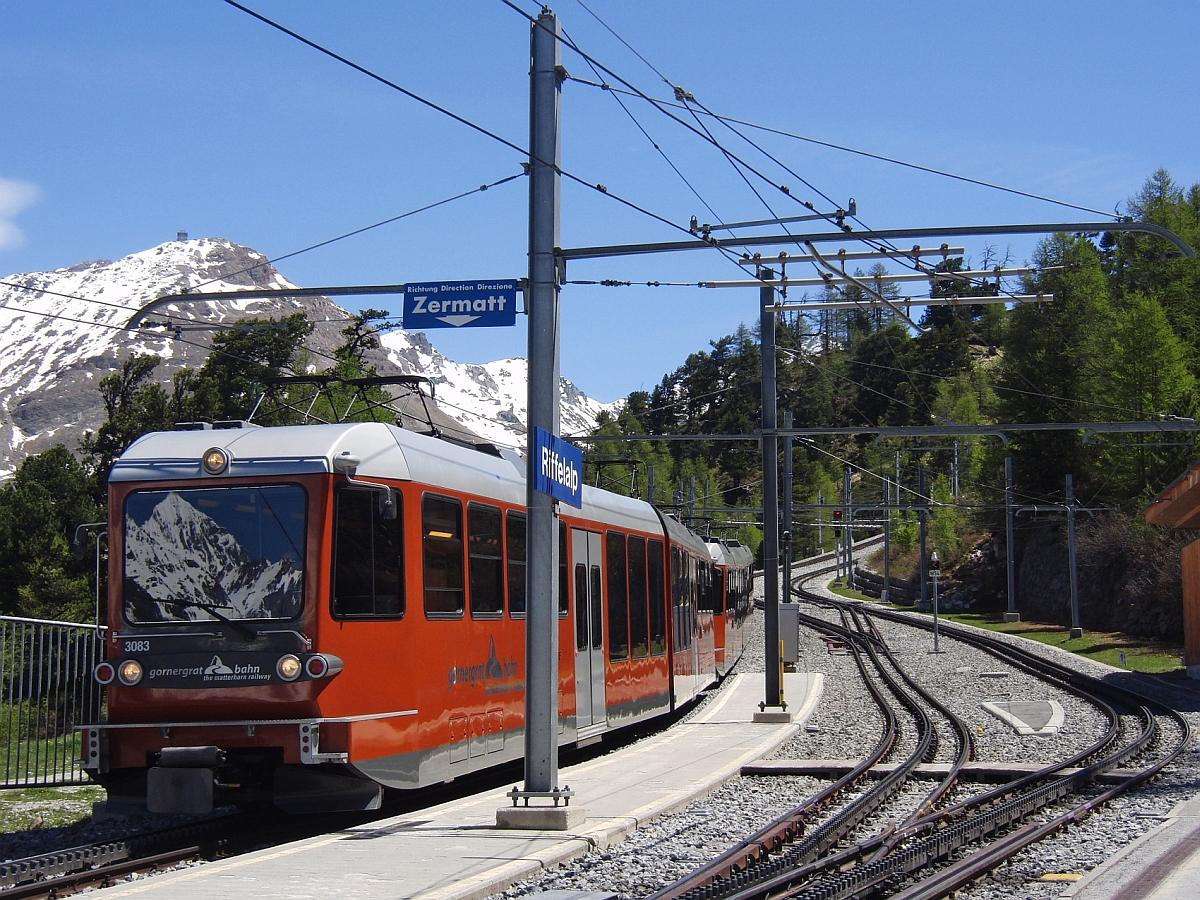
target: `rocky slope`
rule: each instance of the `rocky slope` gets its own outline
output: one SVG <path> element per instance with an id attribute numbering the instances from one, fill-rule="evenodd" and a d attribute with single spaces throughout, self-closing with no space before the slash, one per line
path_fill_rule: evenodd
<path id="1" fill-rule="evenodd" d="M 60 442 L 73 449 L 82 435 L 105 421 L 97 384 L 131 354 L 154 354 L 164 361 L 155 374 L 166 384 L 179 367 L 199 367 L 206 357 L 212 329 L 246 317 L 274 317 L 303 310 L 317 325 L 308 343 L 313 370 L 325 367 L 349 312 L 327 298 L 249 300 L 242 298 L 165 307 L 132 331 L 125 327 L 136 310 L 159 297 L 202 286 L 205 291 L 295 287 L 259 253 L 219 237 L 169 242 L 115 261 L 96 260 L 49 272 L 22 273 L 0 279 L 0 477 L 10 474 L 25 456 Z M 441 410 L 471 431 L 498 444 L 520 446 L 524 444 L 525 362 L 517 358 L 478 366 L 455 363 L 437 351 L 421 333 L 394 332 L 384 336 L 385 350 L 374 360 L 381 374 L 419 374 L 433 377 Z M 564 379 L 562 386 L 564 434 L 591 428 L 601 407 Z"/>

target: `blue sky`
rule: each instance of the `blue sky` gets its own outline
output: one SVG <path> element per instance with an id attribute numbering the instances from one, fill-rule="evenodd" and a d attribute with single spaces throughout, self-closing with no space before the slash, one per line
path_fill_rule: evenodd
<path id="1" fill-rule="evenodd" d="M 176 232 L 225 237 L 274 257 L 519 171 L 521 157 L 215 0 L 184 2 L 0 1 L 0 273 L 52 269 L 95 258 L 117 258 L 174 238 Z M 1192 2 L 792 3 L 641 2 L 588 1 L 588 5 L 670 79 L 716 112 L 1105 210 L 1127 199 L 1159 165 L 1185 185 L 1200 180 L 1196 47 L 1200 45 L 1200 4 Z M 256 0 L 247 5 L 523 146 L 527 143 L 528 25 L 498 0 L 444 3 Z M 694 351 L 756 316 L 756 291 L 569 287 L 563 293 L 562 371 L 589 394 L 606 401 L 652 385 Z M 526 272 L 526 181 L 518 181 L 279 264 L 284 274 L 303 285 L 520 277 Z M 756 134 L 761 145 L 839 204 L 856 197 L 861 220 L 875 228 L 1087 219 L 1092 216 L 775 136 Z M 569 82 L 563 89 L 563 167 L 681 225 L 714 219 L 606 92 Z M 640 122 L 723 221 L 766 218 L 767 210 L 718 152 L 644 103 L 626 101 Z M 589 190 L 564 186 L 563 246 L 676 239 L 678 233 Z M 575 264 L 568 278 L 680 281 L 737 277 L 736 268 L 713 253 Z M 554 7 L 577 44 L 646 92 L 663 98 L 671 89 L 573 0 Z M 431 333 L 435 345 L 456 361 L 477 362 L 525 353 L 524 319 L 515 328 Z M 822 209 L 826 204 L 728 131 L 715 132 L 722 142 Z M 1018 262 L 1028 259 L 1033 239 L 995 242 Z M 567 50 L 563 61 L 571 75 L 594 79 L 587 63 Z M 779 215 L 803 211 L 779 192 L 763 195 Z M 977 259 L 985 249 L 979 240 L 965 244 Z"/>

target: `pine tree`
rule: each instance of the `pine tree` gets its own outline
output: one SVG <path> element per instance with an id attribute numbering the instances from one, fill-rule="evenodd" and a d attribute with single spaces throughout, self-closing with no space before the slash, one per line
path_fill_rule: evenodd
<path id="1" fill-rule="evenodd" d="M 1135 292 L 1121 303 L 1108 339 L 1107 355 L 1109 374 L 1104 386 L 1104 398 L 1122 418 L 1153 421 L 1169 416 L 1192 416 L 1196 406 L 1196 379 L 1189 370 L 1185 345 L 1172 329 L 1160 304 L 1154 298 Z M 1131 442 L 1110 441 L 1105 444 L 1104 466 L 1113 482 L 1109 490 L 1121 497 L 1145 497 L 1151 481 L 1160 484 L 1188 462 L 1186 455 L 1177 448 L 1155 448 L 1162 440 L 1139 438 Z"/>
<path id="2" fill-rule="evenodd" d="M 1104 334 L 1110 329 L 1111 297 L 1095 246 L 1083 238 L 1058 234 L 1041 242 L 1035 255 L 1037 267 L 1050 270 L 1028 286 L 1029 292 L 1053 292 L 1054 300 L 1045 304 L 1023 304 L 1011 312 L 1006 328 L 1002 360 L 998 367 L 998 420 L 1017 423 L 1070 422 L 1097 416 L 1104 410 L 1095 402 L 1102 392 Z M 1059 494 L 1068 472 L 1078 476 L 1086 470 L 1087 455 L 1078 432 L 1025 432 L 1014 436 L 1010 449 L 1017 457 L 1023 484 L 1031 494 Z"/>
<path id="3" fill-rule="evenodd" d="M 61 444 L 26 459 L 0 491 L 0 609 L 4 614 L 72 621 L 90 620 L 93 614 L 94 594 L 89 576 L 93 565 L 90 555 L 84 560 L 75 560 L 71 542 L 78 525 L 103 519 L 103 503 L 96 503 L 91 473 Z"/>

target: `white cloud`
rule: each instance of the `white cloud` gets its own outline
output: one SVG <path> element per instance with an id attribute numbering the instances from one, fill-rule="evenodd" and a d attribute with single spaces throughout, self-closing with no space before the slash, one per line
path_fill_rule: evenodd
<path id="1" fill-rule="evenodd" d="M 23 242 L 24 236 L 20 229 L 11 220 L 38 200 L 40 192 L 37 186 L 33 183 L 0 177 L 0 250 L 17 246 Z"/>

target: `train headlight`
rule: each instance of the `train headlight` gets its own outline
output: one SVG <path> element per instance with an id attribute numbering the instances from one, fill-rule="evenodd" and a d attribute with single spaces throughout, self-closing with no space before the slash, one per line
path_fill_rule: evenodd
<path id="1" fill-rule="evenodd" d="M 117 670 L 117 678 L 123 685 L 132 686 L 140 682 L 143 676 L 143 667 L 137 660 L 129 659 L 121 663 Z"/>
<path id="2" fill-rule="evenodd" d="M 277 674 L 283 681 L 290 682 L 295 681 L 301 674 L 303 667 L 299 658 L 292 654 L 288 654 L 281 657 L 278 661 L 276 667 Z"/>
<path id="3" fill-rule="evenodd" d="M 102 685 L 108 685 L 116 678 L 116 671 L 113 665 L 108 662 L 101 662 L 94 668 L 94 677 L 97 682 Z"/>
<path id="4" fill-rule="evenodd" d="M 229 454 L 222 448 L 218 447 L 214 447 L 207 450 L 202 457 L 202 466 L 205 472 L 210 475 L 219 475 L 226 471 L 229 465 Z"/>

